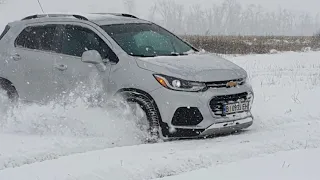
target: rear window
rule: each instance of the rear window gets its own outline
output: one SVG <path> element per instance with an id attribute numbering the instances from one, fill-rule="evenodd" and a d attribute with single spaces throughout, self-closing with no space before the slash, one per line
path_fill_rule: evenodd
<path id="1" fill-rule="evenodd" d="M 4 30 L 0 36 L 0 40 L 4 37 L 7 32 L 9 31 L 10 27 L 11 26 L 7 25 Z"/>

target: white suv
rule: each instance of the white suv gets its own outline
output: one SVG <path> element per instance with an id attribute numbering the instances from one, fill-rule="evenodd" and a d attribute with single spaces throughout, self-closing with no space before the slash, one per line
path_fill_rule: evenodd
<path id="1" fill-rule="evenodd" d="M 143 109 L 150 132 L 154 137 L 167 138 L 196 137 L 224 133 L 231 133 L 251 126 L 254 118 L 250 112 L 254 97 L 252 87 L 248 84 L 246 71 L 233 63 L 227 60 L 212 54 L 201 53 L 195 48 L 167 30 L 153 23 L 128 14 L 97 13 L 84 15 L 66 14 L 53 14 L 33 15 L 8 24 L 0 37 L 0 85 L 12 100 L 21 99 L 21 100 L 45 103 L 60 97 L 64 94 L 72 92 L 81 85 L 91 84 L 93 78 L 103 84 L 103 91 L 110 97 L 120 95 L 131 104 L 138 104 Z"/>

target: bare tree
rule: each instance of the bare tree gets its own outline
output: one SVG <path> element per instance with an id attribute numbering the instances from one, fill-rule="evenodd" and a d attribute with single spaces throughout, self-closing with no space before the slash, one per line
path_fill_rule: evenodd
<path id="1" fill-rule="evenodd" d="M 178 4 L 171 0 L 158 0 L 156 6 L 157 7 L 156 12 L 159 13 L 162 18 L 162 24 L 166 27 L 175 32 L 179 32 L 183 31 L 183 24 L 184 18 L 183 20 L 184 14 L 184 6 L 180 4 Z"/>
<path id="2" fill-rule="evenodd" d="M 241 13 L 241 8 L 240 4 L 235 1 L 237 0 L 225 0 L 225 2 L 223 4 L 225 11 L 225 20 L 224 29 L 225 33 L 229 34 L 233 34 L 237 33 L 238 29 L 239 18 Z"/>
<path id="3" fill-rule="evenodd" d="M 126 11 L 131 14 L 135 14 L 135 9 L 136 11 L 135 7 L 136 9 L 135 4 L 135 0 L 123 0 L 123 3 Z"/>
<path id="4" fill-rule="evenodd" d="M 213 32 L 215 33 L 213 34 L 220 34 L 224 31 L 222 29 L 224 28 L 222 26 L 224 17 L 223 11 L 223 7 L 218 5 L 213 5 L 212 9 L 214 14 L 214 23 L 213 23 L 215 28 L 214 28 Z"/>
<path id="5" fill-rule="evenodd" d="M 6 7 L 1 7 L 1 5 L 2 5 L 6 3 L 6 1 L 2 0 L 0 0 L 0 8 L 1 9 L 5 8 Z M 2 11 L 0 11 L 0 12 L 1 12 Z M 0 29 L 0 31 L 1 31 L 1 30 Z"/>
<path id="6" fill-rule="evenodd" d="M 148 19 L 151 21 L 155 21 L 155 16 L 157 9 L 157 4 L 155 3 L 149 10 Z"/>
<path id="7" fill-rule="evenodd" d="M 200 5 L 199 4 L 195 4 L 189 8 L 189 14 L 185 16 L 187 17 L 185 22 L 188 30 L 188 32 L 190 32 L 193 34 L 203 34 L 207 33 L 208 29 L 207 24 L 205 18 L 205 12 L 202 10 Z"/>
<path id="8" fill-rule="evenodd" d="M 224 0 L 224 2 L 218 4 L 216 3 L 204 8 L 199 5 L 195 5 L 188 7 L 188 11 L 184 11 L 185 8 L 183 4 L 178 4 L 174 1 L 170 0 L 157 0 L 154 5 L 149 11 L 149 19 L 155 22 L 155 17 L 159 17 L 156 22 L 177 33 L 182 34 L 216 35 L 296 35 L 312 35 L 320 29 L 320 14 L 313 16 L 306 13 L 298 14 L 285 9 L 280 8 L 275 11 L 265 11 L 261 6 L 252 4 L 248 6 L 241 6 L 238 2 L 241 0 Z"/>

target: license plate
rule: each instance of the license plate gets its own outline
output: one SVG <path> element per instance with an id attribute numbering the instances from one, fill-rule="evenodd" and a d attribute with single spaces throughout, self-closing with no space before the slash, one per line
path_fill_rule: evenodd
<path id="1" fill-rule="evenodd" d="M 239 103 L 228 104 L 224 105 L 223 110 L 224 114 L 228 114 L 241 112 L 248 111 L 249 109 L 249 102 L 237 102 Z"/>

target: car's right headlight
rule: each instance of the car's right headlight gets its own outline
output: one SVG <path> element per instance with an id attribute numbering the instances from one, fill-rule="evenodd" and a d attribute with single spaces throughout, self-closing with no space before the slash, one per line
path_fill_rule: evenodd
<path id="1" fill-rule="evenodd" d="M 177 91 L 178 91 L 197 92 L 206 90 L 207 88 L 205 84 L 205 83 L 198 82 L 185 80 L 173 77 L 160 74 L 154 74 L 155 79 L 165 88 Z"/>

